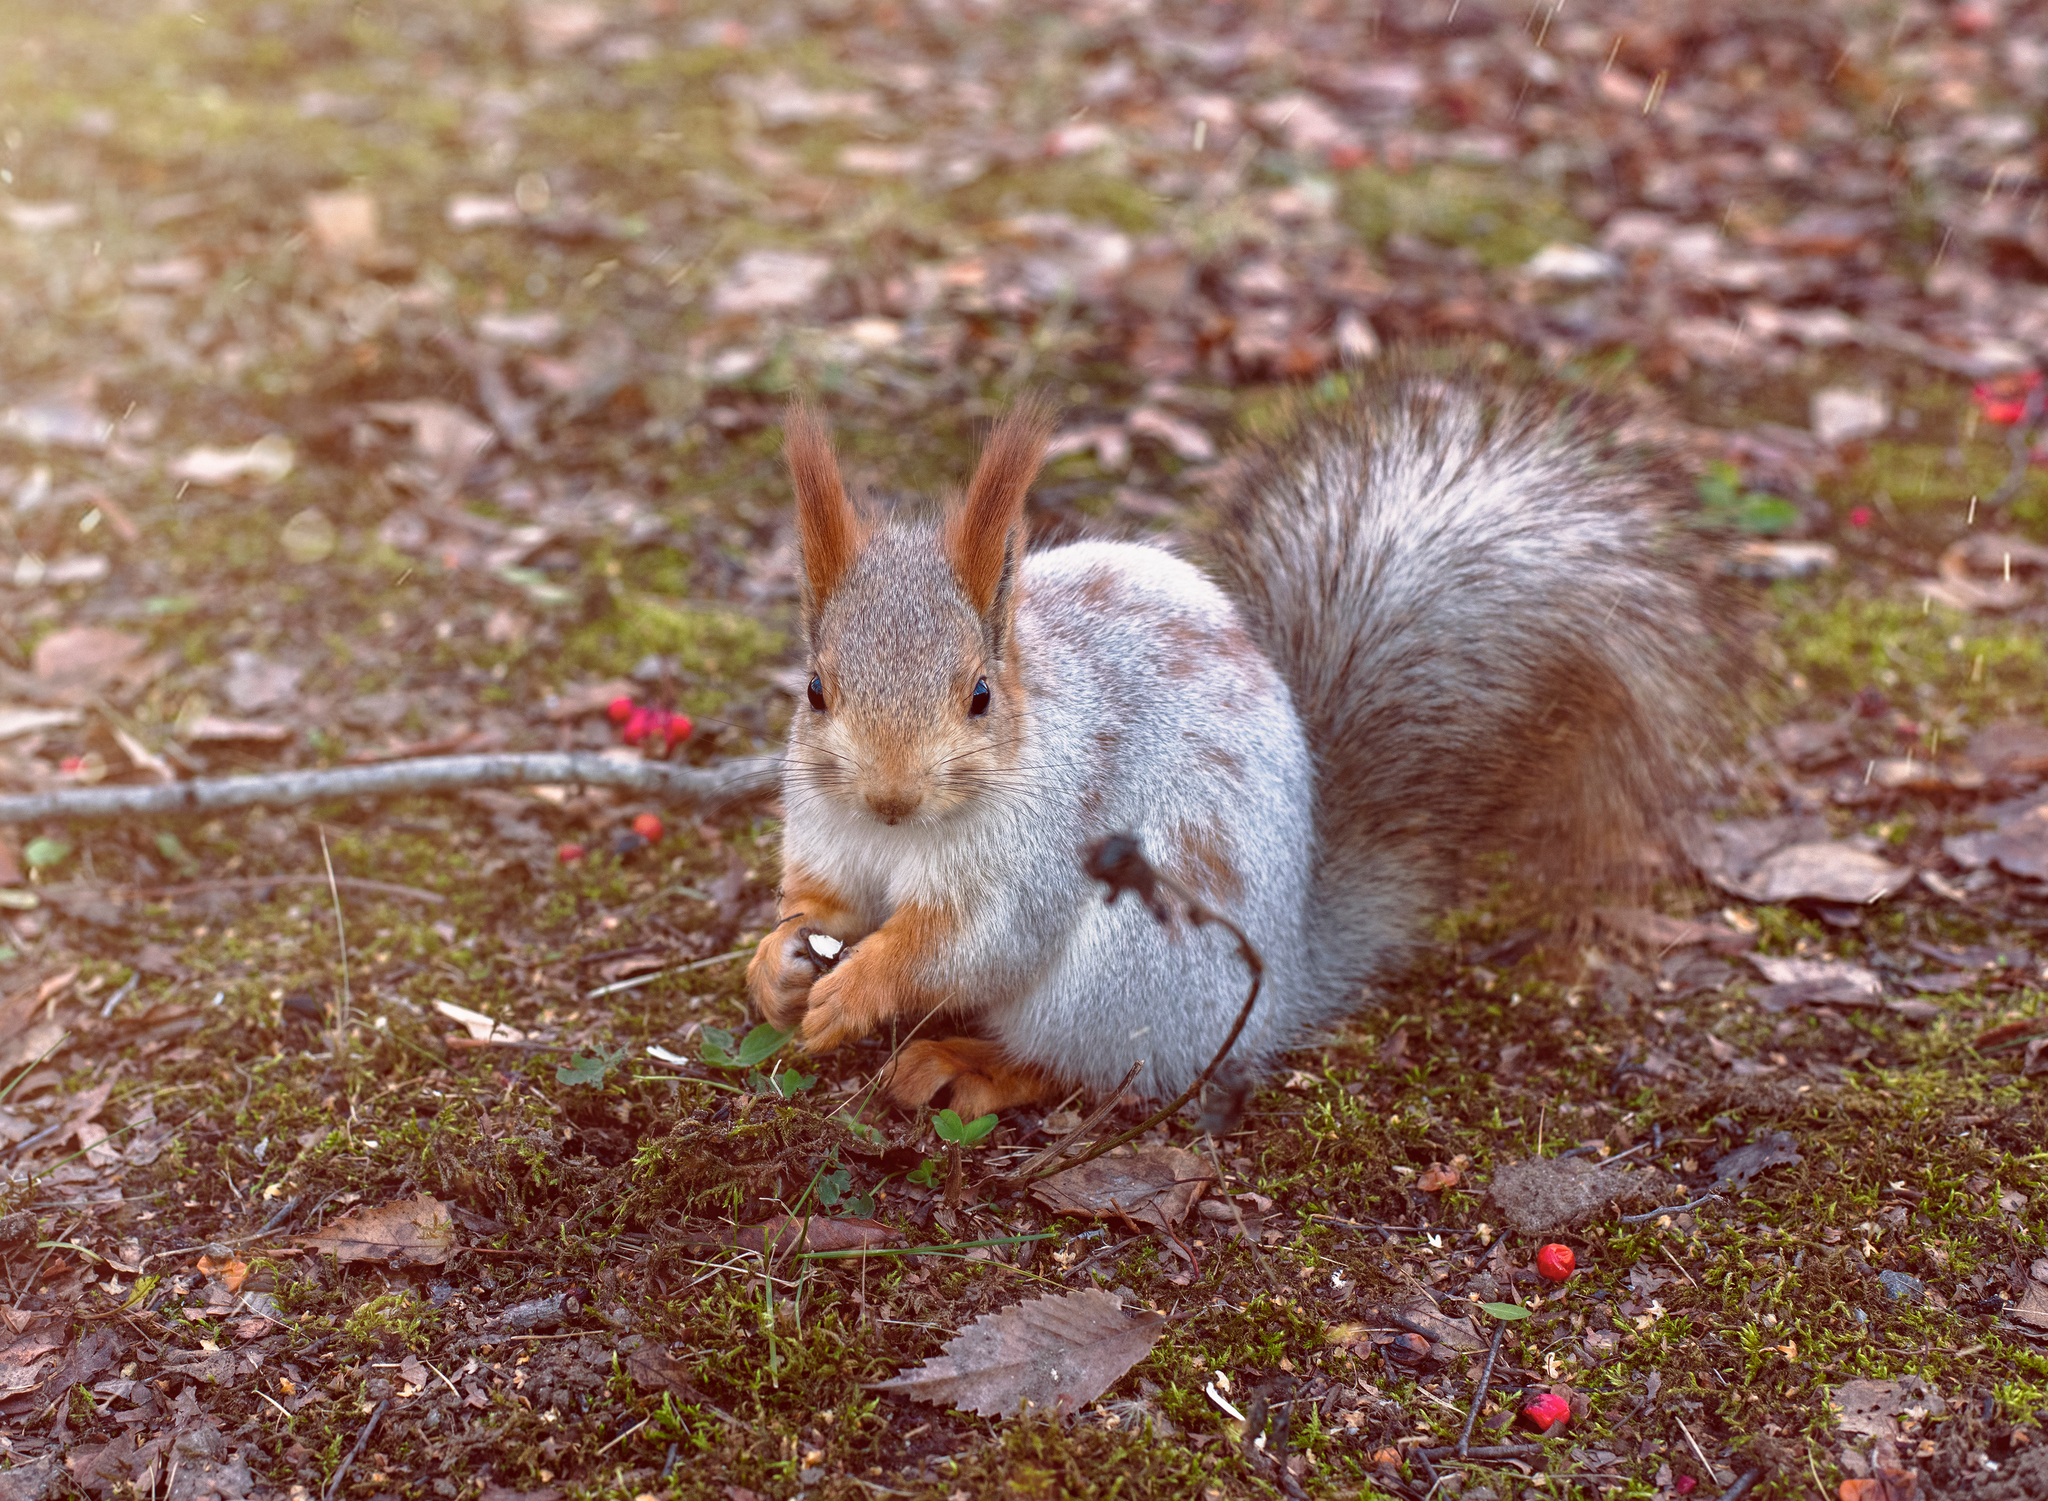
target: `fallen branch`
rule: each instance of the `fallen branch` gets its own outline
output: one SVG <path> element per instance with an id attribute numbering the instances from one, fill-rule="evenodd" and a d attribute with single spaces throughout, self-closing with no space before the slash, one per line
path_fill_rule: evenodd
<path id="1" fill-rule="evenodd" d="M 477 788 L 560 784 L 627 788 L 674 800 L 712 805 L 734 802 L 770 791 L 779 783 L 780 755 L 735 758 L 704 768 L 650 760 L 624 760 L 591 753 L 511 753 L 430 757 L 371 765 L 313 769 L 243 777 L 197 779 L 180 783 L 85 787 L 0 797 L 0 824 L 95 820 L 208 812 L 253 806 L 290 807 L 333 798 L 376 797 Z"/>

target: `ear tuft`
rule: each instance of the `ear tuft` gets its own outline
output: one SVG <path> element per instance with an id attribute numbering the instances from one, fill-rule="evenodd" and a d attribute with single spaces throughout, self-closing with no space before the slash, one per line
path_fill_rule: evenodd
<path id="1" fill-rule="evenodd" d="M 985 616 L 1005 596 L 1023 547 L 1023 508 L 1028 491 L 1039 470 L 1055 424 L 1051 405 L 1034 396 L 1021 400 L 993 430 L 963 500 L 948 515 L 944 535 L 945 553 L 975 610 Z"/>
<path id="2" fill-rule="evenodd" d="M 784 425 L 784 451 L 796 498 L 803 573 L 803 612 L 807 621 L 813 619 L 850 570 L 866 542 L 866 529 L 846 495 L 831 442 L 819 418 L 801 401 L 791 403 Z"/>

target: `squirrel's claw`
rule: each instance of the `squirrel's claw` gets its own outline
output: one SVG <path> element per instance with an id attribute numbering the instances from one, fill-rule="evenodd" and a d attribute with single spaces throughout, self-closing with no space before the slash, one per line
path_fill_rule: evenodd
<path id="1" fill-rule="evenodd" d="M 747 969 L 749 994 L 764 1020 L 781 1030 L 795 1029 L 803 1017 L 821 972 L 800 931 L 782 930 L 771 933 L 761 941 Z"/>
<path id="2" fill-rule="evenodd" d="M 872 985 L 861 983 L 869 971 L 848 965 L 816 978 L 809 990 L 808 1003 L 800 1028 L 803 1046 L 814 1055 L 828 1052 L 874 1032 L 887 1011 L 879 1004 Z"/>

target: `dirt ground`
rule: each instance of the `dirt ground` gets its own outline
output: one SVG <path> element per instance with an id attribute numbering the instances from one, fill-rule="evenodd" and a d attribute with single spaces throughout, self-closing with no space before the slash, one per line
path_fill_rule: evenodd
<path id="1" fill-rule="evenodd" d="M 2048 514 L 2040 367 L 2048 357 L 2048 15 L 2014 0 L 1679 4 L 896 0 L 0 2 L 0 797 L 495 751 L 606 751 L 706 767 L 775 749 L 802 684 L 779 412 L 801 390 L 833 421 L 851 478 L 894 493 L 958 484 L 990 419 L 1026 390 L 1062 404 L 1060 436 L 1031 508 L 1036 535 L 1184 533 L 1227 478 L 1233 441 L 1281 436 L 1303 404 L 1339 404 L 1397 346 L 1618 393 L 1696 477 L 1699 510 L 1767 623 L 1758 682 L 1684 858 L 1634 904 L 1553 922 L 1502 865 L 1482 863 L 1423 964 L 1332 1040 L 1294 1053 L 1221 1142 L 1174 1121 L 1100 1163 L 1124 1189 L 1031 1189 L 1018 1174 L 1095 1103 L 1008 1112 L 992 1128 L 862 1110 L 879 1043 L 812 1059 L 748 1030 L 741 961 L 774 916 L 778 806 L 566 784 L 0 825 L 0 1496 L 363 1498 L 1555 1497 L 2019 1500 L 2048 1494 Z M 1085 1292 L 1129 1348 L 1067 1413 L 1010 1420 L 877 1389 L 986 1315 Z M 1456 1446 L 1495 1330 L 1498 1352 L 1465 1459 Z M 1548 1392 L 1570 1417 L 1543 1436 L 1521 1412 Z M 1535 1270 L 1546 1243 L 1575 1252 L 1566 1282 Z"/>

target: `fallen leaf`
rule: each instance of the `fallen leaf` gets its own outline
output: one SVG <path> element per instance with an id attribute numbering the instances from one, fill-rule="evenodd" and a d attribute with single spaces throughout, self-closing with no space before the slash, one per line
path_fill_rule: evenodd
<path id="1" fill-rule="evenodd" d="M 392 1202 L 354 1212 L 313 1234 L 294 1237 L 300 1244 L 334 1253 L 340 1262 L 373 1261 L 399 1265 L 442 1265 L 454 1250 L 455 1229 L 447 1206 L 425 1192 L 412 1199 Z"/>
<path id="2" fill-rule="evenodd" d="M 1771 1133 L 1752 1143 L 1723 1155 L 1716 1163 L 1715 1189 L 1741 1189 L 1766 1168 L 1778 1165 L 1796 1164 L 1802 1160 L 1795 1137 L 1783 1131 Z"/>
<path id="3" fill-rule="evenodd" d="M 684 1243 L 727 1246 L 764 1253 L 772 1245 L 777 1257 L 803 1250 L 814 1252 L 856 1250 L 899 1243 L 902 1239 L 901 1231 L 872 1219 L 852 1217 L 832 1218 L 820 1216 L 794 1217 L 784 1215 L 756 1225 L 737 1227 L 727 1232 L 680 1237 Z"/>
<path id="4" fill-rule="evenodd" d="M 375 254 L 379 240 L 379 218 L 377 201 L 370 193 L 359 190 L 307 193 L 304 204 L 308 233 L 313 246 L 321 253 L 337 260 L 359 262 Z"/>
<path id="5" fill-rule="evenodd" d="M 739 315 L 797 308 L 809 303 L 822 287 L 833 263 L 824 257 L 780 250 L 756 250 L 742 257 L 711 293 L 711 312 L 722 315 Z"/>
<path id="6" fill-rule="evenodd" d="M 204 1275 L 218 1278 L 230 1293 L 239 1293 L 249 1273 L 249 1266 L 238 1257 L 230 1257 L 224 1260 L 218 1260 L 209 1256 L 201 1256 L 195 1266 Z"/>
<path id="7" fill-rule="evenodd" d="M 1901 1435 L 1897 1419 L 1911 1410 L 1935 1417 L 1946 1411 L 1946 1404 L 1938 1392 L 1919 1377 L 1907 1376 L 1894 1380 L 1854 1379 L 1832 1389 L 1828 1397 L 1837 1428 L 1846 1433 L 1896 1439 Z"/>
<path id="8" fill-rule="evenodd" d="M 1415 1187 L 1423 1193 L 1434 1193 L 1456 1186 L 1461 1178 L 1456 1169 L 1448 1167 L 1440 1163 L 1433 1163 L 1418 1177 Z"/>
<path id="9" fill-rule="evenodd" d="M 291 739 L 295 731 L 289 725 L 262 721 L 231 719 L 208 715 L 199 717 L 178 726 L 178 738 L 187 744 L 224 744 L 235 743 L 280 744 Z"/>
<path id="10" fill-rule="evenodd" d="M 2048 774 L 2048 726 L 2026 721 L 2007 720 L 1992 724 L 1972 736 L 1966 751 L 1967 758 L 1988 776 L 2035 777 Z"/>
<path id="11" fill-rule="evenodd" d="M 229 668 L 223 687 L 232 706 L 240 713 L 247 714 L 289 702 L 295 695 L 304 673 L 304 668 L 270 659 L 252 650 L 238 649 L 229 653 Z"/>
<path id="12" fill-rule="evenodd" d="M 1618 936 L 1660 953 L 1679 948 L 1702 945 L 1717 952 L 1735 952 L 1754 947 L 1757 935 L 1739 932 L 1731 928 L 1673 917 L 1643 908 L 1600 907 L 1593 910 L 1595 920 Z"/>
<path id="13" fill-rule="evenodd" d="M 517 1028 L 497 1021 L 485 1014 L 447 1001 L 436 1001 L 435 1006 L 436 1011 L 463 1026 L 473 1040 L 480 1042 L 518 1043 L 525 1041 L 525 1034 Z"/>
<path id="14" fill-rule="evenodd" d="M 82 715 L 77 709 L 48 709 L 11 706 L 0 706 L 0 742 L 49 729 L 70 727 L 81 723 Z"/>
<path id="15" fill-rule="evenodd" d="M 1146 1145 L 1128 1153 L 1116 1152 L 1047 1177 L 1033 1186 L 1032 1195 L 1055 1212 L 1134 1221 L 1168 1231 L 1183 1220 L 1214 1175 L 1196 1154 L 1167 1145 Z"/>
<path id="16" fill-rule="evenodd" d="M 897 1392 L 921 1401 L 972 1411 L 986 1417 L 1009 1418 L 1040 1407 L 1067 1416 L 1098 1397 L 1150 1351 L 1168 1321 L 1163 1313 L 1125 1314 L 1118 1298 L 1104 1291 L 1093 1290 L 1034 1299 L 978 1319 L 945 1344 L 946 1353 L 871 1389 Z"/>
<path id="17" fill-rule="evenodd" d="M 1453 1319 L 1443 1314 L 1424 1298 L 1415 1298 L 1397 1310 L 1406 1323 L 1416 1326 L 1416 1331 L 1427 1331 L 1427 1339 L 1453 1351 L 1466 1353 L 1484 1350 L 1489 1342 L 1478 1334 L 1471 1318 Z"/>
<path id="18" fill-rule="evenodd" d="M 148 644 L 142 637 L 98 627 L 76 627 L 52 633 L 36 645 L 31 664 L 34 675 L 48 684 L 95 692 L 120 676 Z"/>
<path id="19" fill-rule="evenodd" d="M 1985 846 L 1989 859 L 2010 874 L 2037 881 L 2048 881 L 2048 802 L 2014 815 L 1999 826 Z"/>
<path id="20" fill-rule="evenodd" d="M 1770 854 L 1742 879 L 1721 878 L 1721 884 L 1750 900 L 1767 903 L 1812 900 L 1861 905 L 1888 897 L 1913 879 L 1912 868 L 1896 866 L 1879 856 L 1840 842 L 1794 844 Z"/>
<path id="21" fill-rule="evenodd" d="M 1890 419 L 1888 404 L 1882 392 L 1866 389 L 1828 388 L 1813 393 L 1810 406 L 1812 428 L 1818 440 L 1831 447 L 1874 436 L 1884 430 Z"/>
<path id="22" fill-rule="evenodd" d="M 291 440 L 279 434 L 270 434 L 243 448 L 230 449 L 202 445 L 189 450 L 169 466 L 172 477 L 203 486 L 224 487 L 244 478 L 266 483 L 276 483 L 291 474 L 297 459 Z"/>
<path id="23" fill-rule="evenodd" d="M 1900 1471 L 1892 1469 L 1881 1469 L 1871 1476 L 1845 1479 L 1838 1488 L 1839 1501 L 1918 1501 L 1918 1470 Z"/>

